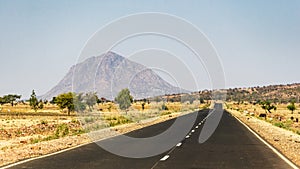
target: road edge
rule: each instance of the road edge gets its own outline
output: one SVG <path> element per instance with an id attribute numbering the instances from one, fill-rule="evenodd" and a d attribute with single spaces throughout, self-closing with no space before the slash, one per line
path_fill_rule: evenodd
<path id="1" fill-rule="evenodd" d="M 290 166 L 294 169 L 299 169 L 299 167 L 297 166 L 290 160 L 280 152 L 274 147 L 265 140 L 258 134 L 246 124 L 239 119 L 239 118 L 235 116 L 231 113 L 228 111 L 224 109 L 226 111 L 237 120 L 246 128 L 262 142 L 269 148 L 277 155 L 283 160 Z"/>

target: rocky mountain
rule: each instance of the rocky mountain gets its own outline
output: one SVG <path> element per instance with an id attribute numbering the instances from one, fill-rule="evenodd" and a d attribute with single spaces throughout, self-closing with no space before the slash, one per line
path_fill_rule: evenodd
<path id="1" fill-rule="evenodd" d="M 86 59 L 86 60 L 71 67 L 69 71 L 61 81 L 49 91 L 41 97 L 44 99 L 51 99 L 59 94 L 71 91 L 78 93 L 93 92 L 97 92 L 98 97 L 103 97 L 109 99 L 113 99 L 119 91 L 125 88 L 129 88 L 134 98 L 138 99 L 167 94 L 188 92 L 186 90 L 173 86 L 164 80 L 153 71 L 138 63 L 129 60 L 113 52 L 109 52 L 99 56 Z"/>

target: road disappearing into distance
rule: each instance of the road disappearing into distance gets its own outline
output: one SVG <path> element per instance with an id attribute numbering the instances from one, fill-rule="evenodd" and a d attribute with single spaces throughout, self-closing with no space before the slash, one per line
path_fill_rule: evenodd
<path id="1" fill-rule="evenodd" d="M 180 169 L 212 168 L 210 169 L 223 168 L 267 168 L 286 169 L 291 167 L 268 147 L 262 142 L 242 124 L 227 112 L 225 110 L 217 128 L 211 137 L 204 143 L 199 144 L 199 136 L 204 124 L 209 111 L 207 110 L 203 110 L 196 112 L 197 120 L 190 132 L 182 141 L 178 143 L 171 149 L 166 152 L 156 156 L 147 158 L 127 158 L 118 156 L 110 153 L 102 149 L 95 143 L 88 144 L 77 148 L 47 157 L 34 160 L 11 167 L 15 169 L 36 168 L 55 169 L 62 168 L 83 169 L 81 168 L 92 169 L 167 169 L 171 168 Z M 167 121 L 125 134 L 132 137 L 142 138 L 154 136 L 164 131 L 174 123 L 175 119 Z M 192 114 L 186 114 L 180 118 L 187 118 Z M 221 106 L 219 103 L 214 106 Z M 122 146 L 126 146 L 125 142 Z"/>

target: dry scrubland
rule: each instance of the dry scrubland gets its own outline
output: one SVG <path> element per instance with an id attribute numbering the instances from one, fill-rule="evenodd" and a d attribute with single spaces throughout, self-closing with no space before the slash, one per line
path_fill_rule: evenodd
<path id="1" fill-rule="evenodd" d="M 289 110 L 287 108 L 288 104 L 280 104 L 274 105 L 278 108 L 276 110 L 272 110 L 271 113 L 266 112 L 265 110 L 261 108 L 261 105 L 257 104 L 254 105 L 246 102 L 241 104 L 242 103 L 239 104 L 235 102 L 230 102 L 226 104 L 226 108 L 230 110 L 235 110 L 244 114 L 247 116 L 251 116 L 256 117 L 261 120 L 268 122 L 273 125 L 293 132 L 300 135 L 300 110 L 296 109 L 293 113 Z M 267 116 L 266 118 L 262 117 L 259 117 L 260 114 L 266 114 Z M 298 109 L 300 106 L 299 104 L 295 104 Z M 298 118 L 298 123 L 297 121 Z"/>
<path id="2" fill-rule="evenodd" d="M 150 121 L 157 121 L 158 118 L 168 120 L 166 119 L 174 118 L 182 112 L 190 112 L 197 109 L 207 108 L 208 105 L 195 102 L 193 104 L 176 102 L 172 103 L 153 102 L 149 104 L 144 104 L 144 111 L 142 108 L 142 102 L 133 103 L 127 112 L 119 110 L 116 104 L 109 102 L 108 103 L 98 104 L 94 106 L 92 111 L 86 111 L 83 113 L 73 113 L 69 116 L 67 116 L 67 110 L 61 111 L 56 105 L 46 104 L 43 109 L 36 112 L 30 109 L 30 106 L 21 104 L 13 107 L 8 104 L 0 106 L 0 119 L 0 166 L 26 158 L 48 153 L 46 152 L 41 152 L 44 146 L 46 147 L 48 142 L 55 145 L 61 149 L 88 142 L 88 137 L 83 133 L 108 128 L 112 128 L 125 125 L 125 127 L 118 129 L 122 132 L 139 128 L 139 123 L 145 122 L 149 125 L 154 124 Z M 125 124 L 134 124 L 130 127 L 126 126 Z M 19 156 L 15 158 L 10 158 L 7 156 Z M 63 145 L 62 142 L 68 143 Z M 83 141 L 77 140 L 79 139 L 83 139 Z"/>

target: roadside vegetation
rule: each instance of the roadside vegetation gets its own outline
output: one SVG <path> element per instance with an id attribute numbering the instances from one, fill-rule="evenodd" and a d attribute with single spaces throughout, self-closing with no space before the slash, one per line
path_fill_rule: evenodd
<path id="1" fill-rule="evenodd" d="M 0 97 L 0 148 L 2 152 L 9 153 L 22 147 L 27 150 L 26 147 L 31 146 L 39 151 L 41 147 L 36 145 L 70 139 L 68 146 L 72 146 L 74 141 L 73 138 L 81 138 L 87 136 L 83 134 L 107 128 L 117 131 L 123 131 L 122 127 L 127 128 L 130 126 L 136 127 L 153 122 L 157 119 L 161 120 L 166 119 L 174 118 L 183 113 L 188 113 L 200 109 L 208 109 L 211 103 L 211 95 L 213 91 L 207 90 L 185 94 L 170 94 L 148 98 L 137 99 L 132 97 L 128 89 L 123 89 L 118 93 L 117 97 L 111 100 L 101 97 L 96 93 L 91 92 L 87 93 L 75 93 L 71 92 L 59 94 L 50 100 L 41 100 L 33 89 L 31 96 L 27 96 L 28 100 L 24 100 L 21 95 L 15 94 L 8 94 Z M 300 115 L 299 106 L 300 84 L 293 84 L 289 85 L 280 85 L 260 87 L 227 89 L 226 108 L 246 115 L 246 119 L 251 116 L 268 122 L 278 127 L 300 134 L 300 128 L 299 121 Z M 66 148 L 66 145 L 61 146 Z"/>
<path id="2" fill-rule="evenodd" d="M 187 96 L 180 100 L 175 100 L 172 95 L 156 97 L 157 98 L 148 98 L 136 100 L 132 97 L 128 89 L 123 89 L 113 101 L 98 97 L 96 93 L 74 93 L 70 92 L 60 94 L 49 101 L 38 99 L 36 92 L 33 90 L 28 100 L 21 100 L 21 95 L 7 95 L 0 98 L 0 140 L 3 144 L 0 145 L 0 149 L 4 150 L 10 147 L 18 146 L 26 144 L 33 144 L 65 137 L 79 135 L 96 130 L 132 123 L 140 123 L 146 120 L 154 120 L 157 118 L 165 116 L 170 117 L 175 117 L 182 112 L 191 112 L 195 110 L 208 108 L 210 102 L 198 97 L 191 99 Z"/>
<path id="3" fill-rule="evenodd" d="M 226 107 L 228 110 L 232 110 L 237 111 L 245 115 L 250 117 L 251 116 L 270 123 L 275 126 L 288 130 L 292 131 L 300 135 L 300 125 L 299 121 L 300 117 L 300 111 L 297 112 L 297 107 L 300 107 L 300 104 L 296 104 L 293 100 L 289 103 L 281 104 L 277 104 L 270 102 L 272 101 L 266 100 L 268 101 L 262 101 L 259 103 L 251 103 L 245 102 L 241 103 L 237 102 L 228 102 L 226 103 Z"/>

